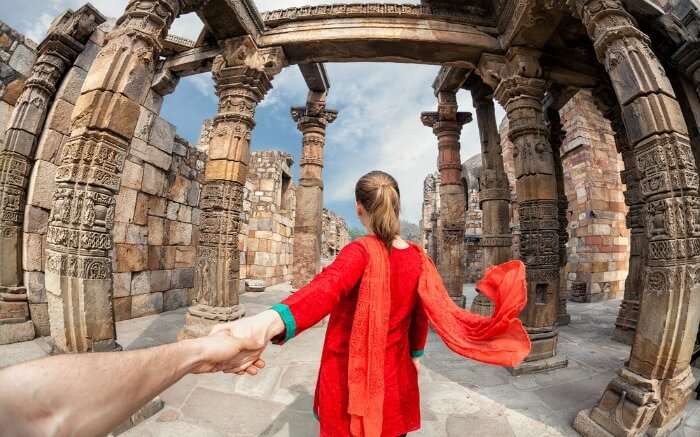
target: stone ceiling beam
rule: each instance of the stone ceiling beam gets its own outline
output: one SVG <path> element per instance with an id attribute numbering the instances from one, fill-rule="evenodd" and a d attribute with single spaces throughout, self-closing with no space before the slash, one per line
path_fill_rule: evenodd
<path id="1" fill-rule="evenodd" d="M 368 18 L 346 17 L 336 18 L 312 19 L 288 23 L 265 31 L 258 40 L 261 46 L 283 46 L 290 64 L 322 62 L 395 62 L 431 64 L 476 63 L 483 52 L 502 52 L 501 46 L 497 38 L 475 26 L 439 19 L 419 18 L 374 17 Z"/>
<path id="2" fill-rule="evenodd" d="M 470 68 L 459 66 L 442 66 L 432 85 L 436 96 L 437 96 L 439 92 L 456 92 L 462 87 L 473 71 L 474 67 Z"/>
<path id="3" fill-rule="evenodd" d="M 216 47 L 206 46 L 194 48 L 168 58 L 164 63 L 163 70 L 168 70 L 181 77 L 196 74 L 203 72 L 210 71 L 215 57 L 222 52 L 222 48 Z"/>
<path id="4" fill-rule="evenodd" d="M 327 93 L 330 87 L 330 83 L 326 71 L 325 66 L 321 63 L 313 63 L 309 64 L 300 64 L 299 68 L 306 83 L 310 91 L 323 94 Z"/>
<path id="5" fill-rule="evenodd" d="M 214 39 L 218 41 L 245 35 L 250 35 L 255 39 L 262 33 L 264 26 L 253 0 L 209 0 L 196 13 L 205 24 Z"/>

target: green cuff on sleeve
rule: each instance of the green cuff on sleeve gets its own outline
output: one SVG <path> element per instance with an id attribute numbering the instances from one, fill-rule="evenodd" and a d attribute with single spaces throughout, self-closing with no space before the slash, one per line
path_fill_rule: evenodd
<path id="1" fill-rule="evenodd" d="M 424 354 L 424 350 L 419 350 L 415 351 L 411 351 L 411 357 L 414 358 L 419 358 L 423 356 Z"/>
<path id="2" fill-rule="evenodd" d="M 295 336 L 296 332 L 296 323 L 294 317 L 291 312 L 288 306 L 284 304 L 275 304 L 271 309 L 277 312 L 280 316 L 285 326 L 285 336 L 282 342 L 283 344 Z"/>

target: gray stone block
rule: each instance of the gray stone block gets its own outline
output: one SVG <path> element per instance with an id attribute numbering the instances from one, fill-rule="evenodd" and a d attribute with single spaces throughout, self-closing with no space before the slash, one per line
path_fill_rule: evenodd
<path id="1" fill-rule="evenodd" d="M 9 66 L 27 78 L 30 73 L 37 56 L 35 51 L 22 44 L 18 44 L 11 57 L 9 62 Z"/>
<path id="2" fill-rule="evenodd" d="M 28 301 L 30 303 L 43 303 L 47 302 L 46 292 L 44 278 L 44 273 L 39 271 L 24 271 L 24 284 L 26 288 Z"/>
<path id="3" fill-rule="evenodd" d="M 151 271 L 142 271 L 133 273 L 131 281 L 131 295 L 135 295 L 146 294 L 151 293 L 151 286 L 150 279 Z"/>
<path id="4" fill-rule="evenodd" d="M 188 300 L 187 291 L 183 289 L 172 289 L 174 290 L 165 291 L 164 296 L 164 304 L 163 311 L 171 311 L 180 308 L 188 306 Z"/>
<path id="5" fill-rule="evenodd" d="M 155 314 L 159 313 L 163 311 L 163 292 L 154 292 L 156 293 L 142 294 L 132 296 L 131 304 L 132 318 Z"/>

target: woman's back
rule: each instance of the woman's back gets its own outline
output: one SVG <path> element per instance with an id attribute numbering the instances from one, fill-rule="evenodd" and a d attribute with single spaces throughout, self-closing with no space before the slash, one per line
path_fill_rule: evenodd
<path id="1" fill-rule="evenodd" d="M 340 436 L 349 435 L 348 394 L 348 360 L 349 344 L 357 302 L 359 285 L 366 268 L 369 255 L 359 242 L 353 242 L 344 248 L 333 263 L 329 266 L 308 285 L 283 302 L 289 309 L 295 322 L 295 335 L 313 325 L 330 312 L 330 316 L 322 358 L 314 409 L 321 420 L 321 436 Z M 394 437 L 418 429 L 420 424 L 419 401 L 416 370 L 411 357 L 421 355 L 427 334 L 427 320 L 418 300 L 417 287 L 422 266 L 419 248 L 410 245 L 403 249 L 392 249 L 390 255 L 391 306 L 384 369 L 384 418 L 383 435 Z"/>

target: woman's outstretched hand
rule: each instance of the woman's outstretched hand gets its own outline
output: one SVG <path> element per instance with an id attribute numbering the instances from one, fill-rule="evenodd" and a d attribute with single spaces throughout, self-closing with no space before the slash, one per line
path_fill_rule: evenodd
<path id="1" fill-rule="evenodd" d="M 283 332 L 285 328 L 281 318 L 276 311 L 268 310 L 251 317 L 247 317 L 231 322 L 220 324 L 213 327 L 210 335 L 223 334 L 236 338 L 248 340 L 254 346 L 249 350 L 241 353 L 245 355 L 239 362 L 239 365 L 222 370 L 227 373 L 235 373 L 241 375 L 245 373 L 255 375 L 266 364 L 260 357 L 265 348 L 271 339 Z"/>

